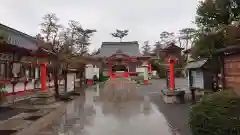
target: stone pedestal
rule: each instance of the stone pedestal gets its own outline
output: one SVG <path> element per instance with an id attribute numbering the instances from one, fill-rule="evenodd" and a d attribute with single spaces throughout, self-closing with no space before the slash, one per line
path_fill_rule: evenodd
<path id="1" fill-rule="evenodd" d="M 163 96 L 163 101 L 168 104 L 179 103 L 184 103 L 185 101 L 184 97 L 185 93 L 184 91 L 180 91 L 170 90 L 166 89 L 168 90 L 162 90 Z M 182 99 L 182 100 L 180 99 L 181 97 Z"/>
<path id="2" fill-rule="evenodd" d="M 55 98 L 53 93 L 51 92 L 40 92 L 35 96 L 31 97 L 31 104 L 38 105 L 47 105 L 52 103 L 55 102 Z"/>
<path id="3" fill-rule="evenodd" d="M 163 95 L 163 101 L 168 104 L 175 103 L 176 102 L 176 98 L 175 93 L 174 91 L 164 90 L 162 91 Z"/>

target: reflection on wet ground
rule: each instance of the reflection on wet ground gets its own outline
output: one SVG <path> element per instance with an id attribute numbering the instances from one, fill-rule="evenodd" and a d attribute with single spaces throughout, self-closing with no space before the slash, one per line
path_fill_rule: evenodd
<path id="1" fill-rule="evenodd" d="M 141 101 L 138 100 L 119 103 L 103 102 L 95 100 L 97 96 L 99 96 L 102 90 L 98 88 L 96 90 L 92 89 L 86 90 L 85 97 L 81 97 L 69 103 L 66 108 L 66 113 L 51 125 L 41 131 L 38 135 L 172 135 L 171 131 L 167 124 L 167 122 L 163 115 L 158 110 L 156 106 L 149 101 L 148 97 L 144 97 Z"/>

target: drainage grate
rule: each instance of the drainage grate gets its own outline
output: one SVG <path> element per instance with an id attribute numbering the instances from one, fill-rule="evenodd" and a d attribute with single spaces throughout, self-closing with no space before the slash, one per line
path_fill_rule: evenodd
<path id="1" fill-rule="evenodd" d="M 40 110 L 38 109 L 30 109 L 23 112 L 26 113 L 34 113 Z"/>
<path id="2" fill-rule="evenodd" d="M 16 130 L 0 130 L 0 135 L 12 135 L 18 131 Z"/>
<path id="3" fill-rule="evenodd" d="M 31 116 L 26 118 L 23 120 L 28 120 L 35 121 L 42 117 L 43 116 Z M 1 135 L 1 134 L 0 133 L 0 135 Z"/>

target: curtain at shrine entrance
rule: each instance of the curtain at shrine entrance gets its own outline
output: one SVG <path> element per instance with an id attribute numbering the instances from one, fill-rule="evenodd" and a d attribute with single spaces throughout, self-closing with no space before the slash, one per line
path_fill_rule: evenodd
<path id="1" fill-rule="evenodd" d="M 129 72 L 129 70 L 127 66 L 128 65 L 121 64 L 117 64 L 119 65 L 113 65 L 112 68 L 112 72 L 122 71 L 123 72 Z"/>

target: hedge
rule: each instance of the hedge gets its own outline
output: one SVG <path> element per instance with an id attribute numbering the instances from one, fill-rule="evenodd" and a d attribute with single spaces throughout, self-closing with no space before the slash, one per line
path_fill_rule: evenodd
<path id="1" fill-rule="evenodd" d="M 108 80 L 110 78 L 108 76 L 104 76 L 101 72 L 99 75 L 99 80 L 100 82 L 104 82 Z"/>
<path id="2" fill-rule="evenodd" d="M 217 92 L 213 94 L 209 95 L 205 97 L 198 103 L 192 107 L 190 111 L 189 124 L 193 135 L 240 135 L 240 98 L 238 95 L 231 91 L 224 91 L 220 92 Z"/>

